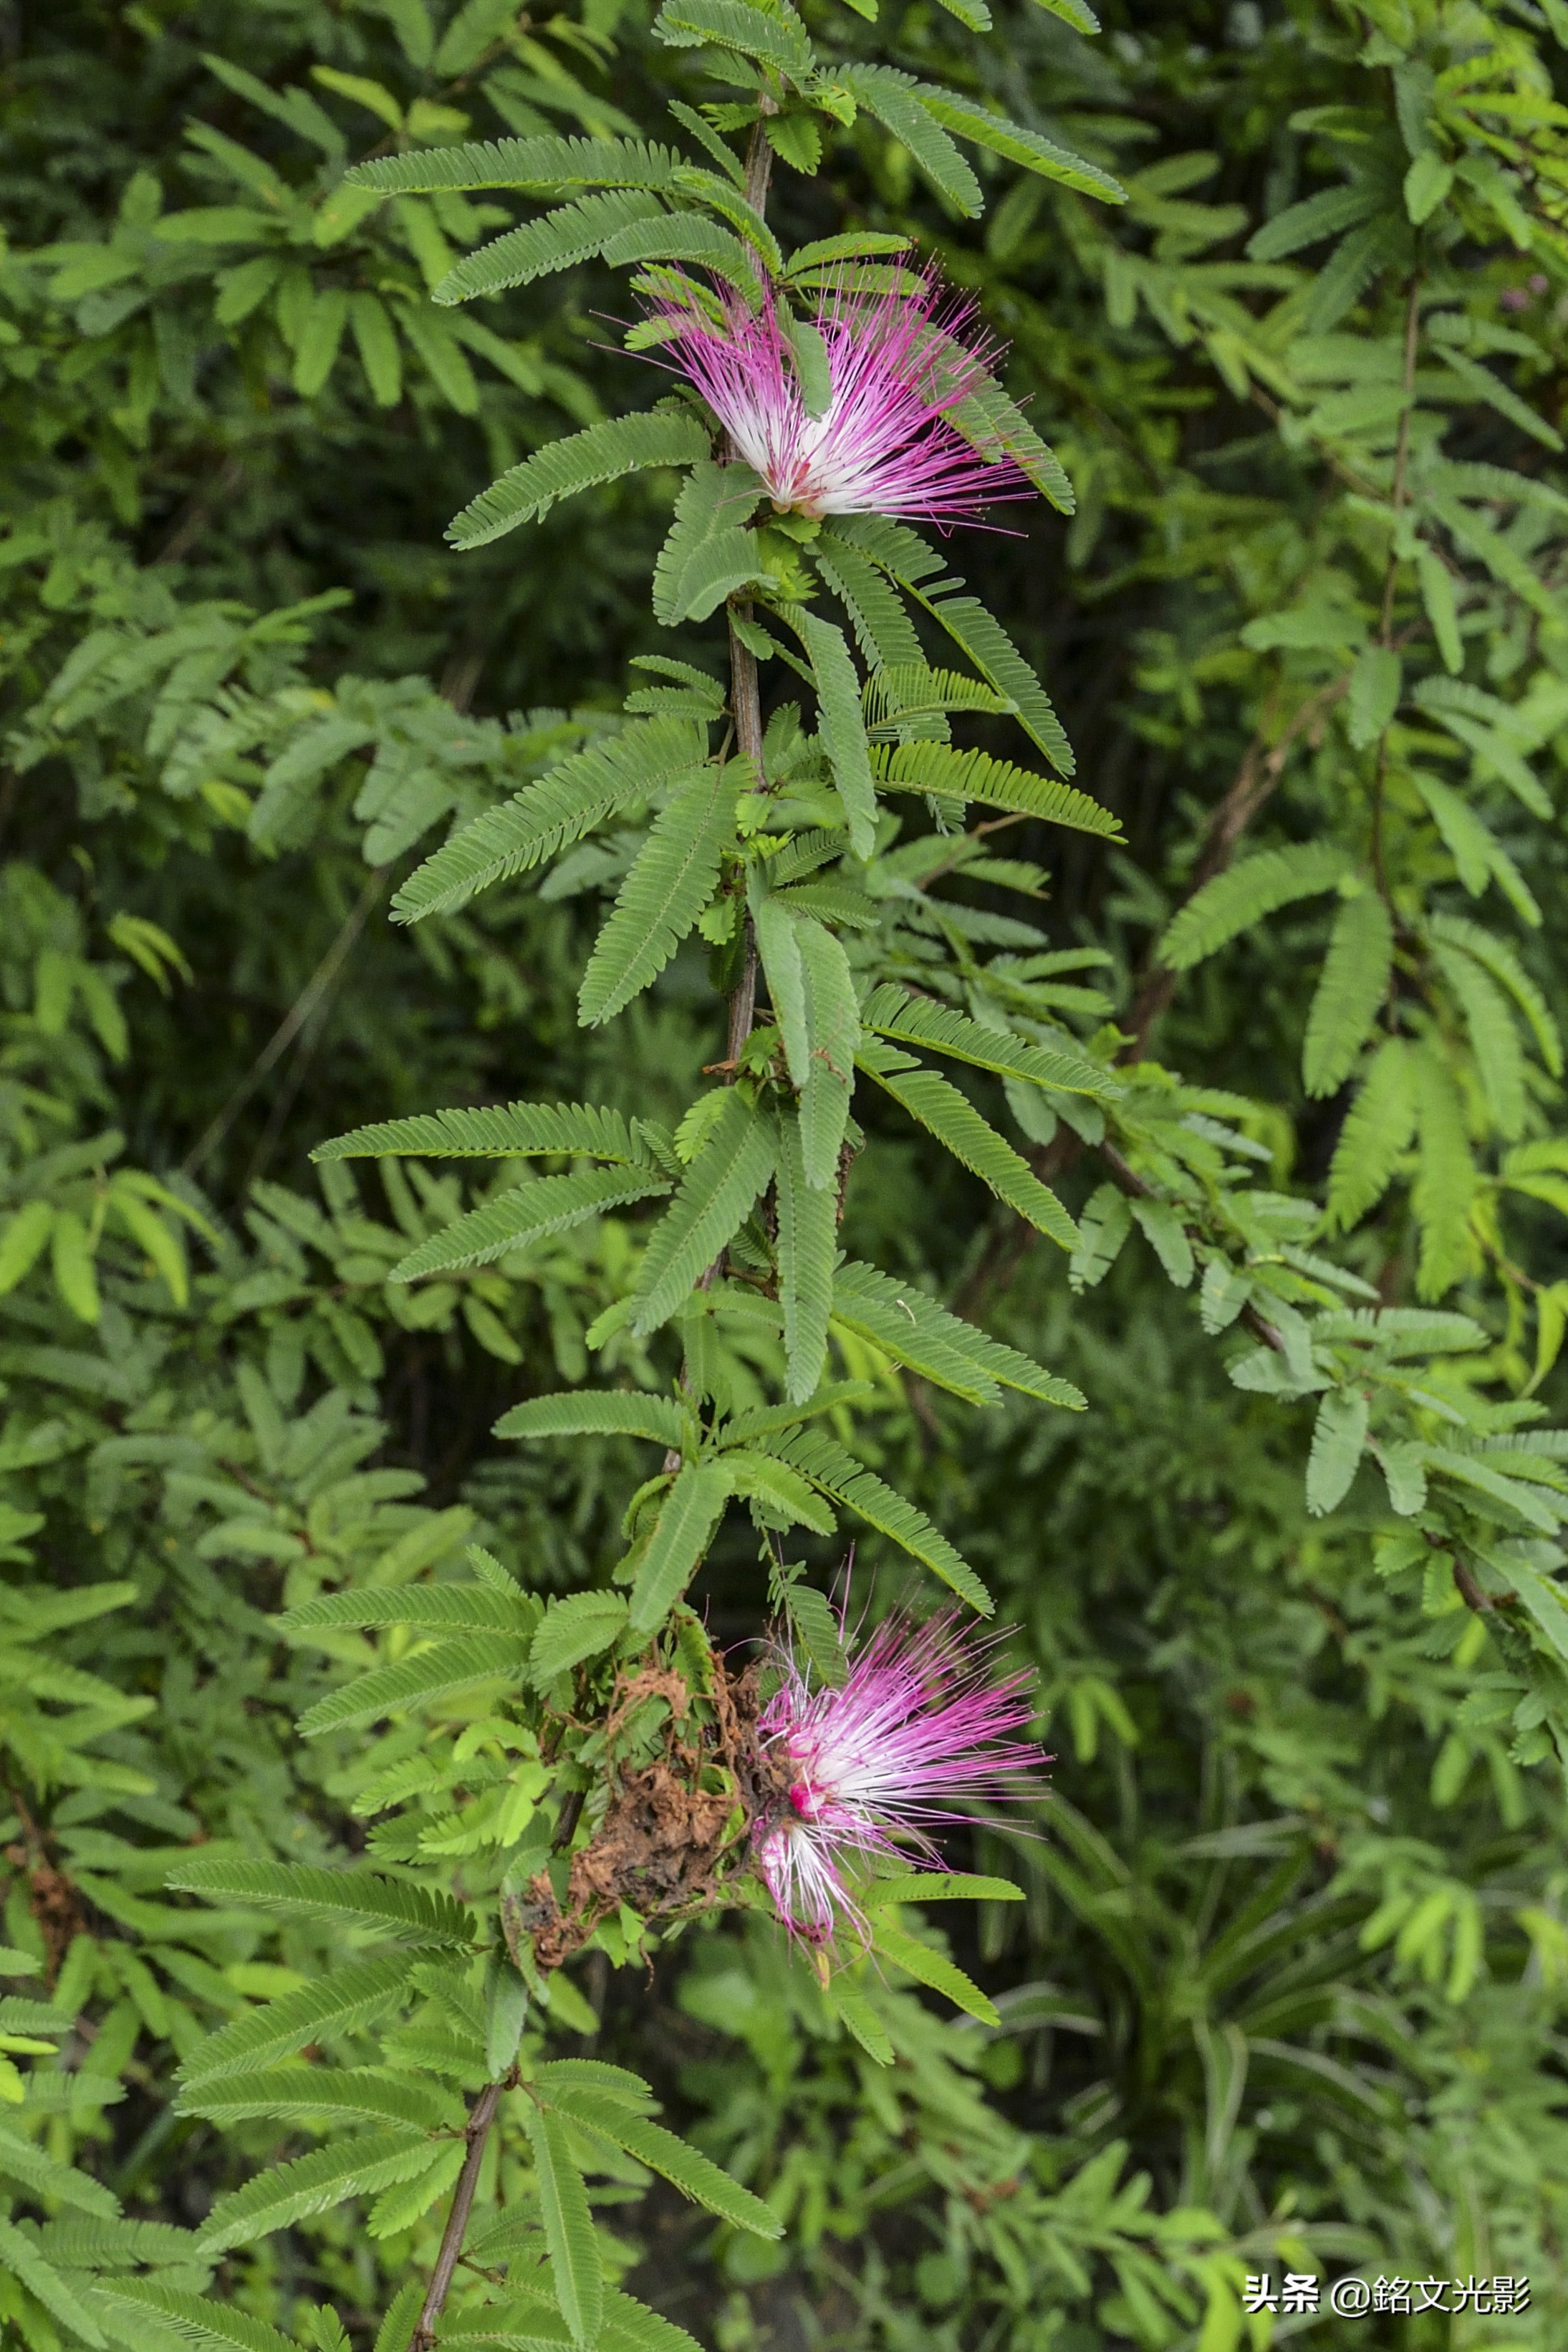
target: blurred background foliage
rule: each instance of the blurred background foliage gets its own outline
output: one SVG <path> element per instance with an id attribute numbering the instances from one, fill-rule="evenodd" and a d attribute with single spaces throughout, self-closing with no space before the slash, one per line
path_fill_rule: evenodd
<path id="1" fill-rule="evenodd" d="M 465 313 L 424 300 L 455 257 L 509 215 L 459 194 L 381 202 L 339 185 L 347 164 L 402 145 L 547 130 L 660 134 L 668 99 L 706 93 L 682 53 L 658 47 L 643 0 L 7 0 L 0 6 L 0 2147 L 15 2211 L 0 2225 L 0 2342 L 92 2341 L 40 2270 L 91 2269 L 98 2183 L 146 2227 L 136 2259 L 179 2284 L 212 2273 L 187 2233 L 247 2167 L 209 2125 L 175 2110 L 171 2077 L 200 2035 L 315 1971 L 323 1939 L 164 1891 L 171 1859 L 194 1842 L 313 1860 L 359 1849 L 351 1750 L 301 1744 L 292 1719 L 361 1654 L 290 1650 L 274 1614 L 354 1573 L 399 1583 L 479 1537 L 541 1593 L 601 1581 L 639 1474 L 629 1446 L 519 1454 L 486 1434 L 516 1399 L 583 1377 L 585 1331 L 623 1286 L 635 1226 L 612 1217 L 423 1289 L 386 1279 L 466 1198 L 457 1178 L 389 1164 L 356 1178 L 308 1155 L 356 1120 L 523 1094 L 679 1114 L 719 1046 L 701 961 L 678 959 L 642 1006 L 588 1038 L 572 994 L 612 864 L 507 889 L 412 933 L 385 908 L 414 855 L 612 721 L 628 662 L 658 647 L 643 587 L 669 504 L 635 478 L 462 560 L 441 531 L 477 484 L 562 432 L 647 400 L 607 307 L 625 297 L 593 268 Z M 866 1357 L 879 1402 L 856 1423 L 863 1456 L 918 1499 L 988 1578 L 1010 1654 L 1037 1671 L 1056 1790 L 1037 1835 L 976 1831 L 967 1856 L 1019 1879 L 1028 1901 L 945 1915 L 1002 2032 L 947 2020 L 907 1987 L 878 1994 L 898 2059 L 882 2076 L 859 2058 L 778 1937 L 756 1920 L 689 1937 L 658 1961 L 578 1978 L 580 2040 L 643 2070 L 700 2144 L 751 2181 L 792 2228 L 782 2249 L 722 2231 L 639 2178 L 595 2190 L 636 2292 L 723 2352 L 821 2344 L 1201 2352 L 1285 2340 L 1239 2298 L 1242 2275 L 1283 2268 L 1529 2275 L 1530 2311 L 1511 2318 L 1322 2320 L 1372 2347 L 1559 2347 L 1568 2327 L 1563 2010 L 1568 1998 L 1562 1772 L 1501 1669 L 1487 1608 L 1414 1566 L 1365 1466 L 1331 1516 L 1308 1510 L 1312 1406 L 1227 1379 L 1159 1232 L 1065 1263 L 1002 1225 L 963 1173 L 873 1120 L 847 1244 L 1076 1381 L 1091 1409 L 1047 1416 L 1023 1401 L 975 1419 Z M 1330 938 L 1322 902 L 1282 886 L 1194 950 L 1173 989 L 1152 943 L 1196 878 L 1218 810 L 1253 827 L 1249 848 L 1335 839 L 1384 789 L 1386 506 L 1393 466 L 1458 471 L 1428 482 L 1449 551 L 1421 568 L 1427 628 L 1464 653 L 1477 696 L 1412 717 L 1396 767 L 1473 754 L 1472 796 L 1387 782 L 1391 859 L 1447 894 L 1452 921 L 1489 887 L 1512 923 L 1517 987 L 1451 941 L 1459 1010 L 1438 1004 L 1458 1136 L 1382 1107 L 1398 1191 L 1347 1253 L 1383 1305 L 1449 1299 L 1480 1324 L 1472 1390 L 1552 1402 L 1567 1298 L 1563 1147 L 1552 1143 L 1568 877 L 1556 831 L 1567 740 L 1560 436 L 1568 254 L 1568 12 L 1558 0 L 1110 0 L 1098 41 L 1018 0 L 979 68 L 953 16 L 925 4 L 885 9 L 878 36 L 1118 172 L 1132 200 L 1119 213 L 985 159 L 985 221 L 961 219 L 863 113 L 810 185 L 781 169 L 774 216 L 790 242 L 847 223 L 915 231 L 1011 343 L 1009 383 L 1071 474 L 1079 506 L 954 555 L 1042 667 L 1079 754 L 1081 778 L 1123 818 L 1127 847 L 1019 829 L 1009 841 L 1050 866 L 1028 912 L 1055 951 L 1080 951 L 1056 1013 L 1087 1035 L 1141 1005 L 1189 1079 L 1247 1098 L 1237 1111 L 1280 1192 L 1322 1199 L 1340 1152 L 1350 1065 L 1304 1077 L 1306 1008 Z M 368 2347 L 391 2291 L 429 2261 L 435 2223 L 382 2211 L 372 2236 L 343 2214 L 306 2221 L 223 2273 L 220 2293 L 259 2329 L 330 2299 Z M 725 1638 L 757 1633 L 739 1554 L 720 1547 L 699 1591 Z M 1021 902 L 985 877 L 965 884 L 967 933 L 1006 946 Z M 1504 1236 L 1489 1139 L 1535 1151 Z M 1076 1210 L 1097 1178 L 1027 1129 Z M 1526 1066 L 1503 992 L 1533 1013 Z M 650 1380 L 639 1342 L 600 1359 Z"/>

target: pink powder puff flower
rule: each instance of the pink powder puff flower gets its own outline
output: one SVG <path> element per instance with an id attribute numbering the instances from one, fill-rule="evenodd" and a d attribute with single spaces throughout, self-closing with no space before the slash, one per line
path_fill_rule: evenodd
<path id="1" fill-rule="evenodd" d="M 658 305 L 680 367 L 725 427 L 734 449 L 759 476 L 776 509 L 814 517 L 866 512 L 948 524 L 975 520 L 990 502 L 1034 496 L 1029 478 L 1009 457 L 990 462 L 977 454 L 947 419 L 985 379 L 996 349 L 974 334 L 971 307 L 943 302 L 940 281 L 932 274 L 915 285 L 870 297 L 841 289 L 823 295 L 813 322 L 825 348 L 831 397 L 821 415 L 810 414 L 789 343 L 770 296 L 758 314 L 727 296 L 719 314 L 696 300 L 668 299 Z"/>
<path id="2" fill-rule="evenodd" d="M 1012 1737 L 1032 1717 L 1028 1673 L 991 1682 L 986 1653 L 994 1644 L 970 1643 L 951 1613 L 917 1625 L 900 1616 L 884 1620 L 860 1653 L 843 1686 L 811 1688 L 789 1654 L 783 1655 L 784 1683 L 764 1709 L 758 1727 L 765 1744 L 790 1769 L 786 1811 L 765 1828 L 757 1851 L 757 1864 L 781 1917 L 793 1933 L 821 1946 L 843 1925 L 864 1935 L 864 1923 L 844 1872 L 896 1854 L 901 1842 L 937 1864 L 926 1825 L 965 1820 L 949 1807 L 956 1797 L 1017 1801 L 1040 1792 L 1031 1771 L 1044 1760 L 1036 1744 Z"/>

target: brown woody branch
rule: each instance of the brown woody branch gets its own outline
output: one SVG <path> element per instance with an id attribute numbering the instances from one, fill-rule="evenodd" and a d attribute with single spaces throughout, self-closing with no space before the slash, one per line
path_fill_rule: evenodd
<path id="1" fill-rule="evenodd" d="M 507 2083 L 487 2084 L 477 2095 L 465 2128 L 466 2152 L 420 2317 L 410 2344 L 410 2352 L 434 2352 L 437 2327 L 462 2250 L 489 2132 Z"/>
<path id="2" fill-rule="evenodd" d="M 1229 787 L 1209 819 L 1184 904 L 1232 862 L 1242 835 L 1280 783 L 1291 751 L 1301 737 L 1316 730 L 1346 688 L 1343 678 L 1333 680 L 1305 699 L 1271 745 L 1262 726 L 1255 732 Z M 999 1223 L 954 1303 L 956 1311 L 968 1318 L 977 1314 L 995 1290 L 1006 1287 L 1035 1239 L 1035 1229 L 1017 1214 Z M 1179 975 L 1171 968 L 1151 962 L 1137 987 L 1126 1025 L 1126 1043 L 1116 1058 L 1123 1065 L 1135 1064 L 1146 1054 L 1155 1028 L 1172 1000 Z M 1027 1155 L 1040 1181 L 1051 1186 L 1081 1156 L 1085 1147 L 1077 1135 L 1062 1127 L 1051 1143 Z M 1103 1144 L 1096 1149 L 1114 1181 L 1121 1181 L 1110 1163 L 1120 1157 Z M 1270 1325 L 1257 1334 L 1275 1348 L 1282 1344 Z M 1249 1328 L 1256 1328 L 1251 1310 L 1243 1310 Z M 1128 1177 L 1139 1182 L 1124 1161 L 1118 1162 Z"/>

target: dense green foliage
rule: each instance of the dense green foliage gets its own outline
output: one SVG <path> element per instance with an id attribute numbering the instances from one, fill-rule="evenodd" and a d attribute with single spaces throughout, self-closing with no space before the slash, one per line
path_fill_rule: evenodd
<path id="1" fill-rule="evenodd" d="M 1562 0 L 1118 0 L 1099 34 L 1082 0 L 592 0 L 538 17 L 504 0 L 87 5 L 1 17 L 4 771 L 0 774 L 0 1698 L 6 1909 L 0 1974 L 0 2344 L 408 2352 L 469 2149 L 475 2204 L 438 2340 L 658 2352 L 825 2341 L 1055 2352 L 1234 2352 L 1293 2332 L 1241 2306 L 1249 2273 L 1529 2276 L 1526 2311 L 1317 2323 L 1391 2352 L 1554 2352 L 1568 2324 L 1563 1769 L 1568 1758 L 1563 1048 L 1568 622 L 1561 362 L 1568 310 L 1568 8 Z M 820 1971 L 699 1819 L 734 1814 L 724 1651 L 784 1620 L 829 1680 L 843 1669 L 826 1594 L 854 1540 L 857 1603 L 994 1607 L 1008 1656 L 1037 1672 L 1051 1799 L 948 1842 L 966 1883 L 870 1888 L 873 1956 Z M 1011 347 L 965 428 L 1040 488 L 1005 536 L 772 518 L 650 358 L 643 300 L 680 263 L 805 310 L 844 236 L 871 272 L 934 255 Z M 617 1787 L 692 1752 L 690 1866 L 661 1902 L 578 1900 Z M 753 659 L 768 722 L 759 771 L 732 741 Z M 726 1024 L 758 943 L 762 1012 Z"/>

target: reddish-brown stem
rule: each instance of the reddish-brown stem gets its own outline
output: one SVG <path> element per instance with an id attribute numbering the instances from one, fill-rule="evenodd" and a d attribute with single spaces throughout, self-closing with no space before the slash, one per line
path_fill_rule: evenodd
<path id="1" fill-rule="evenodd" d="M 1210 818 L 1188 889 L 1188 898 L 1231 863 L 1241 836 L 1280 783 L 1291 748 L 1302 734 L 1314 729 L 1346 688 L 1343 678 L 1326 685 L 1301 705 L 1271 747 L 1260 729 L 1249 745 L 1230 786 Z M 1005 1288 L 1035 1239 L 1035 1229 L 1016 1214 L 998 1227 L 954 1302 L 956 1312 L 969 1318 L 978 1313 L 993 1291 Z M 1117 1059 L 1125 1065 L 1141 1060 L 1147 1050 L 1155 1026 L 1173 998 L 1179 975 L 1171 968 L 1155 964 L 1148 967 L 1136 991 L 1126 1024 L 1128 1041 Z M 1035 1174 L 1048 1186 L 1077 1160 L 1085 1147 L 1076 1135 L 1062 1128 L 1050 1144 L 1028 1155 Z M 1268 1345 L 1281 1344 L 1272 1329 L 1257 1333 Z"/>
<path id="2" fill-rule="evenodd" d="M 410 2352 L 432 2352 L 437 2337 L 435 2332 L 462 2250 L 489 2132 L 506 2084 L 496 2083 L 486 2085 L 476 2098 L 465 2128 L 466 2152 L 426 2295 L 410 2347 Z"/>
<path id="3" fill-rule="evenodd" d="M 1343 678 L 1322 688 L 1301 705 L 1271 747 L 1260 728 L 1255 735 L 1228 789 L 1209 821 L 1186 894 L 1189 898 L 1232 863 L 1240 837 L 1280 784 L 1291 750 L 1304 732 L 1311 732 L 1346 689 Z M 1131 1041 L 1119 1058 L 1127 1063 L 1139 1061 L 1147 1051 L 1155 1027 L 1173 998 L 1179 975 L 1169 966 L 1151 965 L 1136 991 L 1127 1023 Z"/>

